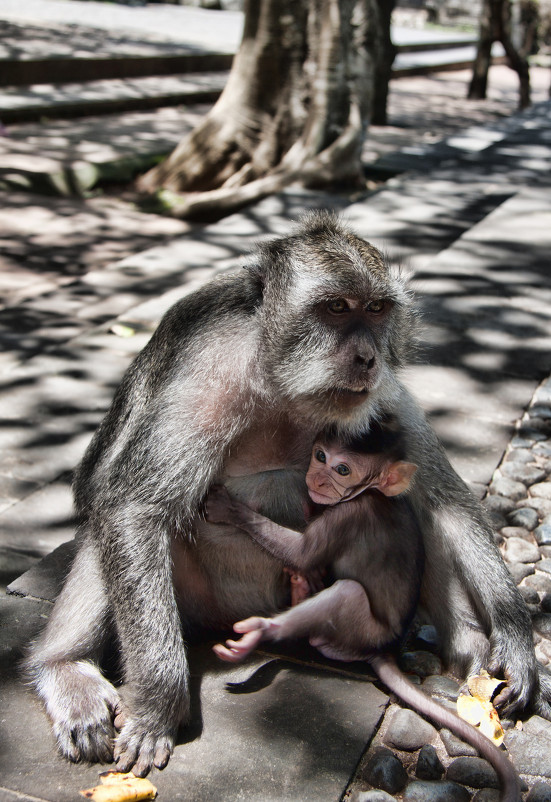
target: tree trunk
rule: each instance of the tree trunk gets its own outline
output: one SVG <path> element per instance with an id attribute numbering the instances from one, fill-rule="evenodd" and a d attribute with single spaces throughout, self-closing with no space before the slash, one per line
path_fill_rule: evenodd
<path id="1" fill-rule="evenodd" d="M 166 161 L 151 170 L 139 180 L 138 188 L 149 193 L 162 189 L 173 193 L 173 212 L 180 216 L 221 216 L 243 205 L 277 191 L 294 182 L 312 186 L 359 183 L 362 175 L 360 156 L 365 131 L 372 106 L 374 66 L 373 44 L 377 39 L 378 18 L 376 0 L 245 0 L 245 17 L 243 38 L 223 93 L 200 125 L 180 143 Z"/>
<path id="2" fill-rule="evenodd" d="M 495 40 L 495 33 L 492 22 L 492 0 L 484 0 L 481 12 L 477 52 L 473 66 L 473 73 L 468 92 L 468 99 L 485 99 L 487 91 L 488 73 L 491 62 L 491 53 L 492 45 Z"/>
<path id="3" fill-rule="evenodd" d="M 531 104 L 529 67 L 526 55 L 522 53 L 514 46 L 511 33 L 512 25 L 510 0 L 484 0 L 481 16 L 479 39 L 477 54 L 473 68 L 473 74 L 467 97 L 474 100 L 486 97 L 488 71 L 491 61 L 491 48 L 494 41 L 498 41 L 503 45 L 510 67 L 517 72 L 519 79 L 519 108 L 525 108 Z"/>
<path id="4" fill-rule="evenodd" d="M 373 45 L 379 49 L 374 61 L 374 81 L 373 108 L 371 118 L 371 122 L 376 125 L 387 125 L 387 107 L 389 84 L 393 65 L 397 50 L 391 39 L 390 33 L 391 27 L 391 16 L 397 0 L 377 0 L 377 6 L 379 14 L 379 23 L 376 27 L 377 38 Z"/>

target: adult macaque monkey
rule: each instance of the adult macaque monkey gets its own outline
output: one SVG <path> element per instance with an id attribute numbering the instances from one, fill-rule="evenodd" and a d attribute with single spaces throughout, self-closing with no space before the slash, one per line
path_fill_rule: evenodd
<path id="1" fill-rule="evenodd" d="M 426 561 L 422 599 L 440 633 L 448 659 L 476 672 L 484 666 L 506 675 L 509 685 L 500 700 L 508 711 L 532 704 L 542 715 L 550 714 L 551 682 L 548 674 L 537 671 L 529 613 L 499 554 L 481 508 L 452 469 L 422 413 L 398 379 L 397 370 L 409 354 L 412 314 L 403 280 L 374 247 L 355 236 L 328 214 L 312 214 L 290 236 L 262 245 L 239 274 L 218 278 L 175 305 L 165 316 L 153 337 L 125 374 L 110 409 L 89 446 L 75 479 L 75 501 L 79 520 L 79 551 L 47 626 L 28 657 L 28 670 L 51 718 L 62 752 L 73 760 L 109 760 L 113 754 L 119 769 L 142 774 L 169 761 L 178 725 L 189 717 L 188 672 L 182 632 L 195 625 L 226 626 L 252 615 L 269 615 L 286 606 L 289 583 L 281 563 L 236 529 L 231 536 L 199 519 L 198 510 L 211 485 L 224 483 L 233 495 L 284 526 L 302 527 L 304 475 L 315 433 L 330 424 L 350 433 L 365 431 L 373 414 L 395 414 L 405 435 L 408 458 L 419 467 L 410 499 L 423 533 Z M 121 694 L 101 674 L 97 663 L 108 632 L 115 630 L 119 643 L 125 682 Z"/>
<path id="2" fill-rule="evenodd" d="M 324 510 L 315 512 L 303 534 L 278 525 L 229 496 L 224 488 L 214 488 L 207 498 L 206 509 L 209 521 L 233 524 L 245 531 L 273 556 L 304 573 L 331 563 L 336 582 L 310 598 L 273 617 L 252 617 L 233 625 L 242 638 L 213 646 L 215 653 L 228 662 L 241 662 L 262 640 L 277 641 L 305 637 L 327 657 L 339 660 L 367 660 L 381 680 L 403 701 L 472 745 L 492 764 L 500 780 L 501 802 L 520 802 L 520 786 L 515 769 L 505 755 L 483 734 L 418 689 L 402 674 L 391 652 L 406 632 L 415 611 L 422 579 L 423 553 L 421 534 L 407 499 L 399 496 L 408 488 L 417 466 L 404 462 L 399 432 L 391 427 L 373 423 L 367 436 L 350 438 L 324 432 L 316 438 L 306 479 L 309 497 Z"/>

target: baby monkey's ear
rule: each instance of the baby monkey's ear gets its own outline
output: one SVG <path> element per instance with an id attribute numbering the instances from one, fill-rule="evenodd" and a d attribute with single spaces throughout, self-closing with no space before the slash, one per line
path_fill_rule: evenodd
<path id="1" fill-rule="evenodd" d="M 401 461 L 398 461 L 384 466 L 376 486 L 379 491 L 388 497 L 399 495 L 408 489 L 412 478 L 418 467 L 414 464 Z"/>

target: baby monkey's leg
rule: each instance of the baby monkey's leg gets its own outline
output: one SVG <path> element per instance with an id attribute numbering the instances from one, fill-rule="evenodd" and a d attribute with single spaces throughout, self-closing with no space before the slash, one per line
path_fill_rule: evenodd
<path id="1" fill-rule="evenodd" d="M 378 639 L 381 627 L 373 618 L 368 598 L 363 587 L 353 580 L 339 580 L 329 587 L 298 605 L 272 618 L 252 617 L 234 624 L 234 631 L 243 635 L 238 641 L 228 640 L 225 645 L 219 644 L 212 648 L 219 657 L 229 662 L 240 662 L 264 640 L 276 641 L 308 637 L 312 645 L 319 649 L 325 656 L 346 661 L 366 658 Z"/>

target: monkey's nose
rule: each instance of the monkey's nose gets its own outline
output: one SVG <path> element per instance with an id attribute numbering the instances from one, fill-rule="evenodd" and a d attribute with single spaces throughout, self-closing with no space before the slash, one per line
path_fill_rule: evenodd
<path id="1" fill-rule="evenodd" d="M 355 358 L 355 363 L 363 367 L 364 365 L 369 371 L 374 367 L 375 361 L 374 356 L 365 356 L 358 353 Z"/>

